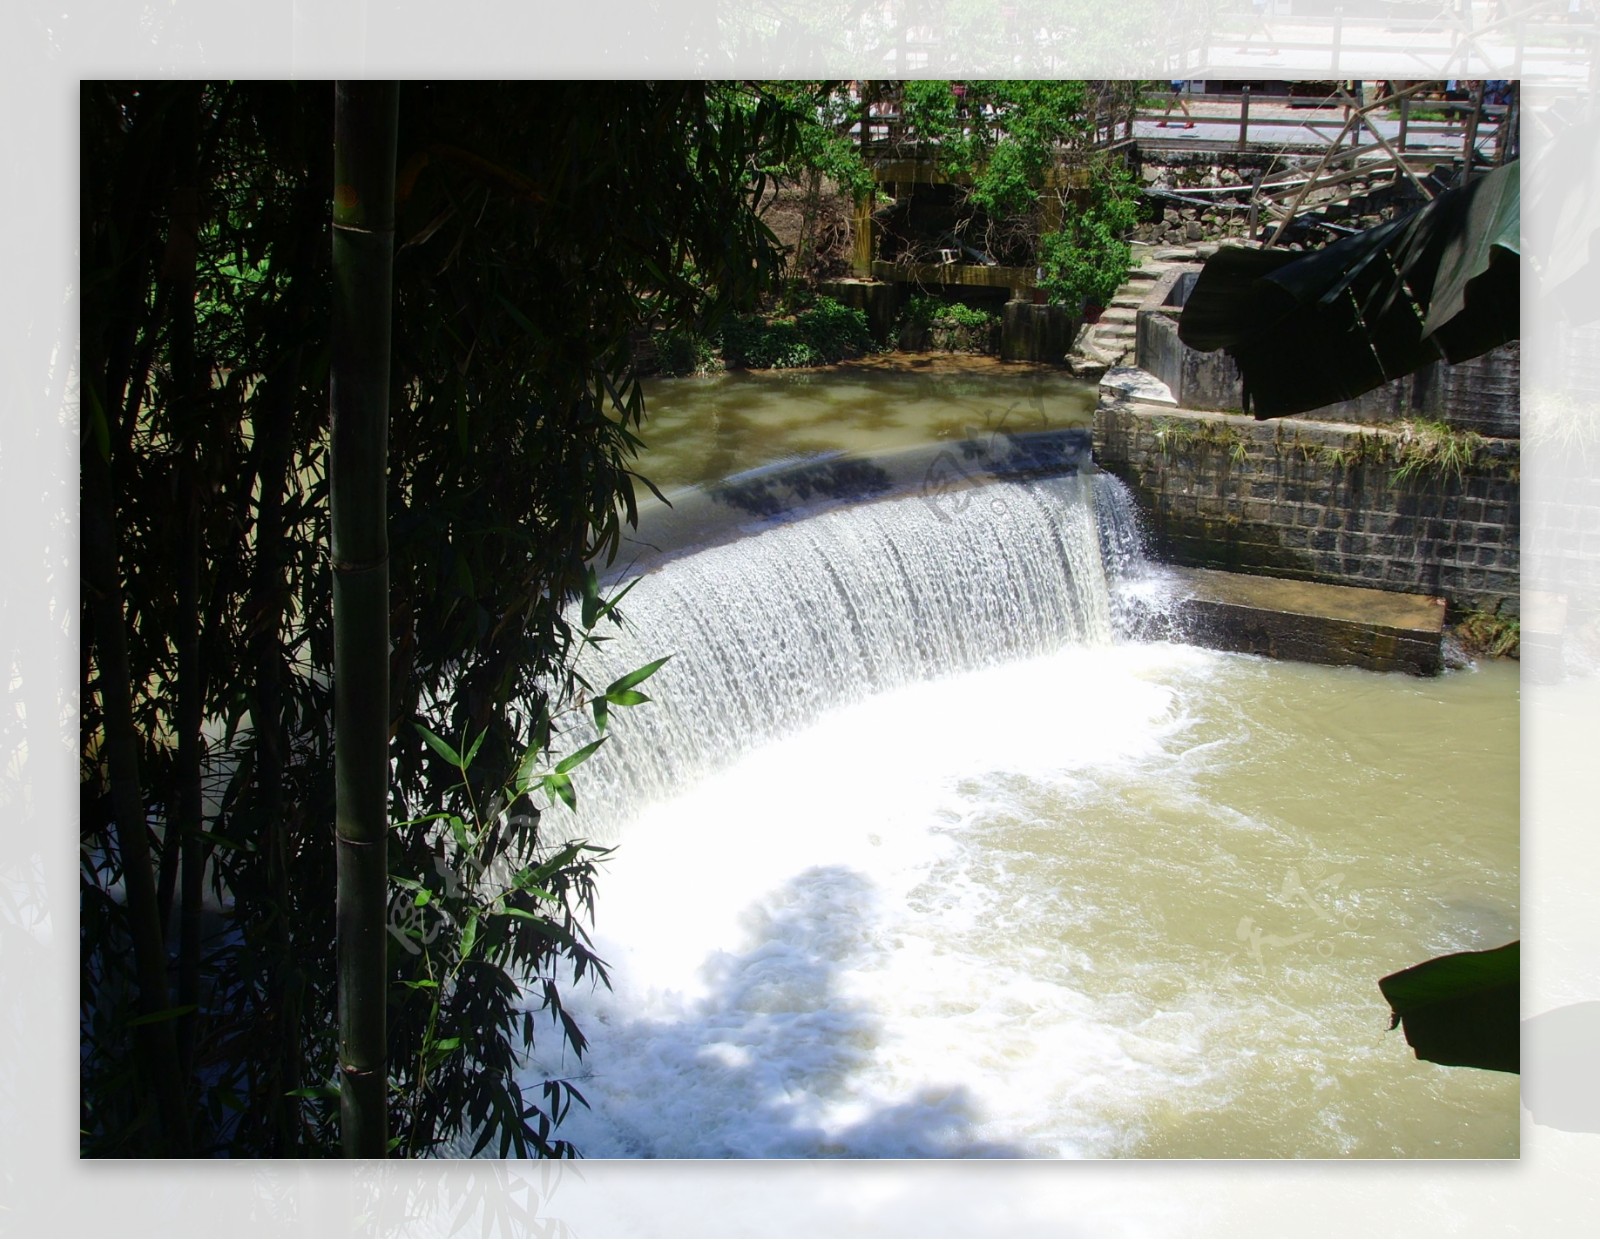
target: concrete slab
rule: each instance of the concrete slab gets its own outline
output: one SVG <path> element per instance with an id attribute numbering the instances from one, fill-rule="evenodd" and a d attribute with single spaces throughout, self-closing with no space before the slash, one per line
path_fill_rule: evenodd
<path id="1" fill-rule="evenodd" d="M 1173 618 L 1184 640 L 1213 648 L 1322 664 L 1355 666 L 1377 671 L 1402 671 L 1419 675 L 1436 675 L 1442 668 L 1442 635 L 1446 604 L 1442 598 L 1191 568 L 1173 568 L 1174 590 Z"/>

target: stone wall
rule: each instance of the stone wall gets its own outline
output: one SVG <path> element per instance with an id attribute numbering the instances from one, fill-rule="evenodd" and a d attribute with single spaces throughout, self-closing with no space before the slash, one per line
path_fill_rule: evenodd
<path id="1" fill-rule="evenodd" d="M 1176 245 L 1245 239 L 1250 221 L 1249 203 L 1257 174 L 1270 183 L 1288 177 L 1307 177 L 1317 167 L 1318 156 L 1272 156 L 1255 152 L 1229 153 L 1140 149 L 1140 174 L 1148 192 L 1144 217 L 1131 236 L 1143 243 Z M 1299 225 L 1285 240 L 1287 249 L 1302 249 L 1308 238 L 1315 244 L 1345 230 L 1357 231 L 1383 223 L 1417 204 L 1421 197 L 1408 182 L 1397 183 L 1386 177 L 1357 177 L 1339 186 L 1314 192 L 1303 205 Z M 1336 229 L 1318 229 L 1315 223 L 1323 218 Z"/>
<path id="2" fill-rule="evenodd" d="M 1153 554 L 1172 563 L 1441 596 L 1455 608 L 1519 614 L 1519 444 L 1514 440 L 1486 439 L 1480 463 L 1455 477 L 1427 469 L 1408 480 L 1397 477 L 1403 457 L 1400 434 L 1392 428 L 1299 420 L 1258 421 L 1245 416 L 1181 410 L 1103 398 L 1092 430 L 1095 461 L 1131 486 L 1151 533 Z"/>
<path id="3" fill-rule="evenodd" d="M 1352 399 L 1295 418 L 1380 424 L 1409 418 L 1444 422 L 1452 427 L 1502 439 L 1520 436 L 1520 342 L 1514 341 L 1460 364 L 1436 363 Z M 1137 319 L 1137 354 L 1139 366 L 1166 383 L 1180 407 L 1235 412 L 1242 410 L 1240 371 L 1224 351 L 1198 352 L 1178 339 L 1178 317 L 1199 270 L 1170 270 L 1158 282 L 1139 309 Z"/>

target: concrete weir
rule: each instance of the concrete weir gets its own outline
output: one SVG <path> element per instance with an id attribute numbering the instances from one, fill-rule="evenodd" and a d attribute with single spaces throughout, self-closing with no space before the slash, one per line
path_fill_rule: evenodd
<path id="1" fill-rule="evenodd" d="M 1442 668 L 1442 634 L 1447 602 L 1441 598 L 1195 568 L 1170 568 L 1175 578 L 1171 619 L 1186 641 L 1211 648 L 1257 654 L 1276 658 L 1424 675 L 1436 675 Z"/>

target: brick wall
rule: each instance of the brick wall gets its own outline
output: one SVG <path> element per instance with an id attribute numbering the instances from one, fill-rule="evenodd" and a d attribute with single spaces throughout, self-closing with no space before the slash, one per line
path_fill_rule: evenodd
<path id="1" fill-rule="evenodd" d="M 1181 410 L 1103 398 L 1095 417 L 1093 438 L 1095 462 L 1123 479 L 1135 493 L 1157 557 L 1174 563 L 1442 596 L 1456 608 L 1519 614 L 1520 445 L 1512 439 L 1486 439 L 1481 462 L 1455 478 L 1430 470 L 1411 480 L 1397 480 L 1399 432 L 1392 428 L 1290 419 L 1260 422 L 1245 416 Z"/>

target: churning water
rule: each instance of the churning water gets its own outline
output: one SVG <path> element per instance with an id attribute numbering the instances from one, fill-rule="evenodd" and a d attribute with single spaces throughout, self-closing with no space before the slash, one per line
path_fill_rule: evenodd
<path id="1" fill-rule="evenodd" d="M 1077 475 L 890 500 L 832 512 L 671 562 L 642 580 L 625 603 L 631 626 L 590 673 L 599 683 L 666 653 L 675 657 L 647 686 L 655 702 L 618 714 L 615 739 L 578 773 L 581 816 L 570 832 L 620 844 L 601 879 L 596 934 L 616 989 L 572 991 L 568 1002 L 593 1044 L 586 1057 L 536 1059 L 527 1076 L 575 1078 L 593 1109 L 575 1109 L 561 1130 L 589 1157 L 1216 1156 L 1513 1156 L 1517 1151 L 1517 1078 L 1418 1063 L 1388 1021 L 1377 978 L 1439 952 L 1496 945 L 1518 935 L 1516 674 L 1497 667 L 1432 680 L 1284 664 L 1119 636 L 1122 595 L 1145 593 L 1121 487 L 1102 475 Z"/>

